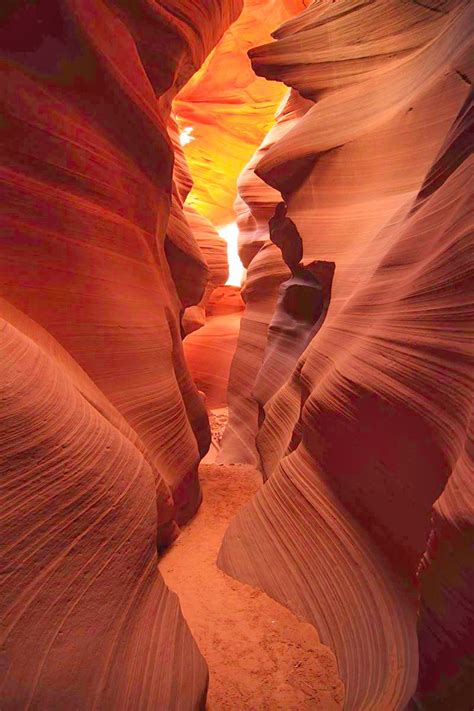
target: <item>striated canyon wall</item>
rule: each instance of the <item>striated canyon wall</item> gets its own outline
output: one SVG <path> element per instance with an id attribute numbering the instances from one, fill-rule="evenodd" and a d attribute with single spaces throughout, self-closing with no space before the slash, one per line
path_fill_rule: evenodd
<path id="1" fill-rule="evenodd" d="M 176 596 L 165 587 L 157 570 L 157 547 L 169 543 L 200 503 L 197 463 L 210 445 L 207 414 L 184 361 L 180 327 L 181 311 L 201 300 L 210 272 L 181 206 L 191 183 L 184 164 L 173 160 L 176 129 L 170 117 L 171 100 L 198 68 L 241 9 L 241 0 L 209 0 L 205 3 L 104 0 L 15 0 L 0 7 L 0 155 L 1 230 L 0 245 L 0 468 L 2 475 L 2 555 L 3 559 L 1 709 L 36 708 L 192 709 L 205 704 L 207 669 L 182 617 Z"/>
<path id="2" fill-rule="evenodd" d="M 472 343 L 473 329 L 472 216 L 467 185 L 472 184 L 472 158 L 470 154 L 473 4 L 457 0 L 423 3 L 394 0 L 316 2 L 273 34 L 277 41 L 249 52 L 256 73 L 292 87 L 273 128 L 240 178 L 237 204 L 241 257 L 248 269 L 243 295 L 246 306 L 229 384 L 230 417 L 220 461 L 259 463 L 268 482 L 229 527 L 218 558 L 223 570 L 262 589 L 316 626 L 323 640 L 334 649 L 345 685 L 347 710 L 404 709 L 414 693 L 427 708 L 469 710 L 472 706 L 472 585 L 473 501 L 469 425 L 472 414 Z M 303 265 L 320 260 L 336 264 L 327 317 L 302 354 L 298 340 L 282 332 L 280 350 L 271 348 L 271 324 L 281 285 L 290 275 L 279 248 L 269 241 L 268 221 L 282 198 L 303 240 Z M 280 388 L 280 371 L 290 373 Z"/>

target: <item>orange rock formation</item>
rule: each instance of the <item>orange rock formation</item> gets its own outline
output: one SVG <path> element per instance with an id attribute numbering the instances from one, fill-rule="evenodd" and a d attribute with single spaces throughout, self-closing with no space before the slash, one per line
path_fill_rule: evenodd
<path id="1" fill-rule="evenodd" d="M 470 711 L 473 601 L 472 378 L 472 218 L 466 185 L 472 180 L 471 113 L 473 3 L 464 0 L 207 0 L 9 0 L 0 6 L 0 67 L 2 86 L 0 125 L 0 446 L 2 550 L 0 701 L 1 709 L 203 709 L 208 670 L 183 618 L 176 595 L 166 588 L 157 568 L 157 550 L 173 540 L 201 503 L 197 468 L 211 441 L 207 411 L 190 371 L 214 408 L 224 405 L 227 380 L 230 417 L 220 461 L 258 464 L 266 482 L 229 527 L 218 556 L 221 568 L 246 583 L 259 587 L 315 627 L 337 656 L 348 711 L 403 711 L 414 695 L 424 709 Z M 286 264 L 278 247 L 269 240 L 268 222 L 282 198 L 303 242 L 303 265 Z M 242 263 L 249 270 L 241 296 L 227 286 L 226 246 L 216 229 L 234 221 L 232 205 L 238 177 L 236 207 Z"/>
<path id="2" fill-rule="evenodd" d="M 214 225 L 220 226 L 234 221 L 233 203 L 235 198 L 235 187 L 238 176 L 273 123 L 275 110 L 284 93 L 284 88 L 280 82 L 269 82 L 255 74 L 246 53 L 254 46 L 271 39 L 271 33 L 279 24 L 300 12 L 309 4 L 309 0 L 245 0 L 243 10 L 237 21 L 230 27 L 203 66 L 183 88 L 173 103 L 181 129 L 192 129 L 190 142 L 183 147 L 192 174 L 196 179 L 187 203 L 209 218 Z"/>
<path id="3" fill-rule="evenodd" d="M 104 0 L 41 0 L 37 3 L 7 2 L 0 10 L 0 39 L 2 90 L 0 123 L 1 185 L 0 291 L 1 295 L 0 462 L 4 492 L 1 540 L 5 583 L 1 598 L 2 635 L 1 708 L 192 709 L 205 703 L 207 668 L 188 631 L 175 596 L 166 589 L 157 570 L 156 542 L 163 546 L 177 534 L 177 525 L 193 514 L 201 501 L 196 468 L 210 441 L 207 413 L 184 362 L 180 331 L 180 312 L 200 299 L 210 274 L 181 208 L 187 179 L 177 164 L 173 181 L 171 102 L 242 9 L 240 0 L 209 0 L 205 3 Z"/>
<path id="4" fill-rule="evenodd" d="M 229 384 L 230 422 L 221 456 L 222 461 L 260 462 L 268 483 L 230 526 L 218 559 L 224 570 L 264 590 L 314 624 L 336 654 L 346 689 L 346 709 L 404 709 L 416 688 L 420 668 L 419 698 L 445 709 L 453 698 L 466 711 L 472 704 L 468 657 L 473 645 L 467 619 L 472 608 L 468 548 L 472 541 L 472 482 L 467 482 L 467 437 L 472 408 L 472 262 L 468 258 L 472 226 L 466 185 L 473 175 L 469 146 L 473 5 L 467 2 L 418 3 L 341 1 L 316 3 L 274 33 L 278 41 L 250 51 L 256 73 L 286 82 L 293 90 L 274 127 L 240 180 L 241 256 L 249 271 L 243 294 L 247 303 Z M 289 275 L 278 248 L 268 241 L 267 220 L 283 196 L 304 243 L 304 264 L 324 259 L 336 264 L 329 310 L 324 324 L 301 356 L 295 338 L 262 365 L 280 283 Z M 257 383 L 275 381 L 293 353 L 293 369 L 285 385 L 268 398 L 263 415 L 258 410 Z M 418 660 L 417 597 L 420 578 L 422 598 Z"/>

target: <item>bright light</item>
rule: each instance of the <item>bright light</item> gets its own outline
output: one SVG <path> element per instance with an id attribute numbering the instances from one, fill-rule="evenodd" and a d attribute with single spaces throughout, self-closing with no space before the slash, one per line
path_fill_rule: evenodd
<path id="1" fill-rule="evenodd" d="M 193 127 L 189 126 L 183 129 L 180 133 L 179 139 L 180 141 L 181 146 L 185 146 L 186 145 L 192 141 L 195 140 L 195 136 L 191 136 L 192 130 L 193 132 Z"/>
<path id="2" fill-rule="evenodd" d="M 244 268 L 238 255 L 238 249 L 237 240 L 239 231 L 236 223 L 235 222 L 218 229 L 219 234 L 224 238 L 227 243 L 227 251 L 229 270 L 229 276 L 226 284 L 229 285 L 240 286 L 241 284 L 244 272 Z"/>

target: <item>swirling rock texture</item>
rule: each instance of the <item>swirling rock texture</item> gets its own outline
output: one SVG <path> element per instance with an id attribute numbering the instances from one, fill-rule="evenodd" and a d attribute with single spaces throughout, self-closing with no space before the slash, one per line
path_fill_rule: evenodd
<path id="1" fill-rule="evenodd" d="M 227 257 L 227 243 L 219 234 L 210 221 L 191 207 L 185 206 L 185 214 L 192 233 L 196 240 L 209 270 L 209 277 L 203 295 L 198 304 L 187 308 L 183 315 L 182 321 L 184 332 L 187 334 L 205 325 L 206 321 L 206 307 L 215 289 L 224 286 L 228 278 L 229 271 Z"/>
<path id="2" fill-rule="evenodd" d="M 0 253 L 1 349 L 0 465 L 4 490 L 1 536 L 5 584 L 2 594 L 2 709 L 37 708 L 192 709 L 205 704 L 207 668 L 183 620 L 176 597 L 167 590 L 158 574 L 156 547 L 170 541 L 201 501 L 196 468 L 210 441 L 206 411 L 185 365 L 180 332 L 182 306 L 199 301 L 209 274 L 204 259 L 181 213 L 183 182 L 173 178 L 171 102 L 241 10 L 240 0 L 209 0 L 205 3 L 104 0 L 42 0 L 32 3 L 13 0 L 0 7 L 0 34 L 2 87 L 0 124 L 2 232 Z M 194 277 L 186 283 L 177 277 L 176 263 L 186 263 Z"/>
<path id="3" fill-rule="evenodd" d="M 281 284 L 290 277 L 290 270 L 283 260 L 280 250 L 270 241 L 268 224 L 277 203 L 281 201 L 281 193 L 257 176 L 254 169 L 263 155 L 293 127 L 312 104 L 294 91 L 285 99 L 283 106 L 277 112 L 277 121 L 239 178 L 238 185 L 239 193 L 235 205 L 239 230 L 239 252 L 243 265 L 249 269 L 241 292 L 247 306 L 242 317 L 236 353 L 231 365 L 227 396 L 229 407 L 229 424 L 224 434 L 223 445 L 217 460 L 222 463 L 238 462 L 255 465 L 259 459 L 255 447 L 255 438 L 258 428 L 258 405 L 253 393 L 253 387 L 262 364 L 266 348 L 268 327 L 275 310 Z"/>
<path id="4" fill-rule="evenodd" d="M 47 709 L 85 708 L 199 708 L 204 702 L 208 672 L 205 664 L 182 619 L 177 598 L 165 586 L 157 571 L 155 482 L 157 474 L 136 435 L 84 373 L 53 340 L 42 338 L 36 326 L 14 316 L 12 321 L 1 319 L 2 386 L 1 390 L 2 548 L 3 587 L 1 599 L 2 628 L 2 709 L 36 708 Z"/>
<path id="5" fill-rule="evenodd" d="M 240 178 L 237 204 L 242 259 L 249 270 L 243 295 L 247 305 L 230 377 L 231 418 L 221 457 L 261 464 L 267 483 L 231 526 L 218 557 L 222 569 L 267 592 L 316 627 L 336 653 L 349 709 L 403 709 L 413 694 L 424 708 L 470 710 L 472 494 L 471 363 L 472 283 L 468 248 L 469 108 L 472 68 L 467 59 L 474 7 L 466 0 L 320 0 L 278 30 L 275 42 L 251 51 L 258 79 L 241 59 L 274 26 L 310 4 L 305 0 L 246 1 L 244 14 L 198 72 L 199 67 L 242 8 L 241 0 L 36 0 L 9 0 L 0 7 L 1 134 L 0 368 L 0 468 L 2 475 L 1 709 L 196 709 L 205 706 L 207 667 L 182 617 L 176 596 L 166 588 L 157 570 L 157 548 L 171 541 L 201 502 L 196 468 L 210 441 L 205 407 L 185 363 L 181 335 L 199 323 L 196 306 L 211 316 L 208 325 L 188 337 L 200 357 L 213 336 L 218 359 L 203 358 L 217 405 L 221 405 L 240 314 L 234 291 L 217 291 L 225 279 L 224 246 L 210 223 L 231 222 L 232 182 L 270 124 L 285 82 L 290 88 L 272 129 Z M 268 221 L 283 196 L 302 239 L 304 276 L 292 274 L 268 233 Z M 178 133 L 189 124 L 196 138 L 186 148 L 193 174 L 202 174 L 194 192 Z M 233 327 L 223 336 L 222 318 Z"/>
<path id="6" fill-rule="evenodd" d="M 240 181 L 244 227 L 241 251 L 249 266 L 244 298 L 247 302 L 229 387 L 230 423 L 222 457 L 260 462 L 268 482 L 231 524 L 220 551 L 219 566 L 242 581 L 259 587 L 316 626 L 323 641 L 334 649 L 346 688 L 345 708 L 352 710 L 404 709 L 415 692 L 423 707 L 467 711 L 472 707 L 472 629 L 472 487 L 469 475 L 468 429 L 472 410 L 472 341 L 473 289 L 470 199 L 466 186 L 472 178 L 470 94 L 473 69 L 469 62 L 474 6 L 460 0 L 420 2 L 347 0 L 315 3 L 275 33 L 276 42 L 250 51 L 256 73 L 285 82 L 294 90 L 274 130 Z M 283 196 L 303 241 L 303 264 L 321 260 L 336 263 L 329 309 L 324 323 L 301 355 L 296 348 L 293 370 L 286 382 L 266 403 L 261 422 L 252 388 L 261 366 L 280 285 L 289 275 L 263 224 Z M 303 96 L 297 114 L 291 114 L 296 90 Z"/>
<path id="7" fill-rule="evenodd" d="M 281 284 L 279 295 L 272 320 L 269 324 L 266 347 L 262 364 L 255 382 L 252 393 L 258 404 L 260 415 L 264 417 L 262 410 L 276 392 L 286 381 L 292 372 L 295 358 L 301 355 L 323 324 L 329 308 L 332 282 L 334 271 L 334 262 L 314 262 L 303 268 L 293 269 L 292 277 Z"/>
<path id="8" fill-rule="evenodd" d="M 255 75 L 246 52 L 253 46 L 269 39 L 271 31 L 280 23 L 301 11 L 309 4 L 309 0 L 273 0 L 263 3 L 259 0 L 245 0 L 243 10 L 237 21 L 230 27 L 206 62 L 179 93 L 173 104 L 179 127 L 184 131 L 189 131 L 189 142 L 184 145 L 184 152 L 195 182 L 186 201 L 186 213 L 197 211 L 200 219 L 207 218 L 218 227 L 234 222 L 235 214 L 233 206 L 237 177 L 273 123 L 275 111 L 285 91 L 281 82 L 271 82 Z M 202 302 L 186 310 L 183 319 L 183 330 L 188 335 L 185 341 L 185 350 L 190 367 L 198 387 L 206 393 L 209 407 L 220 407 L 227 404 L 228 375 L 240 326 L 240 308 L 226 318 L 206 320 L 205 305 L 212 287 L 211 281 Z M 198 236 L 206 231 L 202 225 L 195 234 L 201 247 L 206 252 Z M 248 438 L 245 428 L 238 436 L 245 442 Z M 243 391 L 235 394 L 238 399 L 246 396 L 245 385 Z M 241 333 L 248 323 L 248 318 L 241 328 Z M 226 461 L 234 462 L 230 454 Z M 207 263 L 211 266 L 211 261 L 206 254 Z M 253 462 L 256 458 L 251 456 L 248 461 Z"/>
<path id="9" fill-rule="evenodd" d="M 245 0 L 243 10 L 236 22 L 230 27 L 203 66 L 182 89 L 173 104 L 181 129 L 191 129 L 190 142 L 183 147 L 192 175 L 197 177 L 187 203 L 219 227 L 234 221 L 233 203 L 235 198 L 235 186 L 238 176 L 273 123 L 275 110 L 284 93 L 284 87 L 278 82 L 269 82 L 255 75 L 247 55 L 248 49 L 270 39 L 271 32 L 281 23 L 300 12 L 309 4 L 310 0 Z"/>
<path id="10" fill-rule="evenodd" d="M 172 143 L 174 159 L 171 204 L 165 239 L 165 252 L 182 311 L 200 301 L 210 278 L 210 273 L 205 258 L 193 233 L 184 209 L 184 203 L 192 185 L 192 180 L 179 140 L 179 130 L 172 114 L 168 122 L 168 134 Z"/>

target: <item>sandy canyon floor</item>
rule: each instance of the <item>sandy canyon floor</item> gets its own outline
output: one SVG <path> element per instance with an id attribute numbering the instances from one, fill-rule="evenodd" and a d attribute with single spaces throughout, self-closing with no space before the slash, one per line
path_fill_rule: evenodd
<path id="1" fill-rule="evenodd" d="M 219 570 L 215 562 L 223 536 L 230 520 L 261 486 L 261 476 L 252 466 L 203 464 L 200 471 L 203 494 L 201 509 L 160 561 L 160 569 L 168 586 L 178 594 L 183 612 L 196 641 L 209 666 L 210 680 L 207 711 L 302 711 L 312 709 L 335 711 L 343 707 L 344 689 L 338 675 L 335 659 L 330 650 L 320 643 L 316 630 L 259 590 L 240 583 Z"/>

